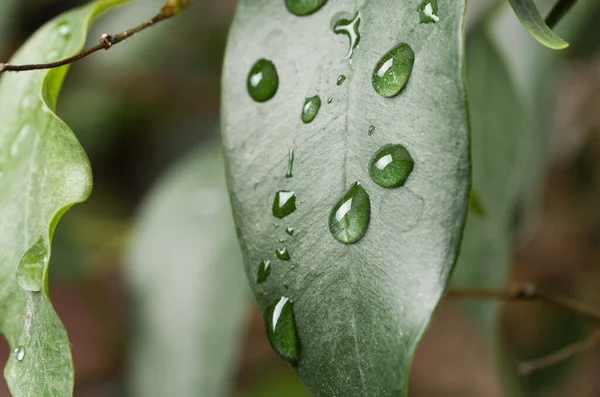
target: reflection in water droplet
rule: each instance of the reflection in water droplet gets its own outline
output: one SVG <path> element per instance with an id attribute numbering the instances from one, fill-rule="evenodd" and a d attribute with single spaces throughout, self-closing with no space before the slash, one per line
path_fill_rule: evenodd
<path id="1" fill-rule="evenodd" d="M 348 244 L 354 243 L 361 239 L 367 230 L 370 219 L 370 200 L 368 194 L 358 181 L 351 186 L 351 187 L 334 206 L 329 217 L 329 229 L 333 236 L 339 241 Z"/>
<path id="2" fill-rule="evenodd" d="M 17 156 L 19 152 L 20 147 L 22 143 L 26 138 L 29 134 L 31 129 L 31 125 L 29 124 L 25 124 L 19 131 L 12 144 L 11 143 L 10 152 L 11 156 Z"/>
<path id="3" fill-rule="evenodd" d="M 21 346 L 17 346 L 19 347 L 14 348 L 12 353 L 14 358 L 19 361 L 21 361 L 24 359 L 25 355 L 25 348 Z"/>
<path id="4" fill-rule="evenodd" d="M 371 125 L 369 128 L 368 133 L 369 136 L 372 136 L 373 135 L 375 131 L 375 127 Z"/>
<path id="5" fill-rule="evenodd" d="M 256 102 L 264 102 L 269 100 L 276 94 L 278 87 L 278 83 L 279 83 L 277 71 L 274 64 L 269 60 L 259 59 L 252 67 L 248 75 L 247 82 L 247 88 L 250 95 Z"/>
<path id="6" fill-rule="evenodd" d="M 293 170 L 294 162 L 295 158 L 294 149 L 290 149 L 288 159 L 288 170 L 286 174 L 286 178 L 292 178 L 293 176 Z"/>
<path id="7" fill-rule="evenodd" d="M 318 113 L 321 106 L 321 100 L 319 96 L 315 96 L 308 98 L 306 98 L 302 109 L 301 117 L 302 121 L 306 124 L 310 123 L 314 120 Z"/>
<path id="8" fill-rule="evenodd" d="M 288 250 L 285 248 L 281 248 L 276 251 L 276 252 L 277 257 L 281 260 L 284 261 L 288 261 L 292 258 L 291 257 Z"/>
<path id="9" fill-rule="evenodd" d="M 297 336 L 294 314 L 293 302 L 286 297 L 281 297 L 277 304 L 270 307 L 267 312 L 266 321 L 267 335 L 271 345 L 275 352 L 283 359 L 294 364 L 297 361 L 300 347 Z"/>
<path id="10" fill-rule="evenodd" d="M 356 13 L 352 20 L 345 19 L 341 19 L 335 22 L 333 30 L 335 34 L 343 34 L 348 36 L 349 40 L 349 49 L 346 58 L 351 58 L 353 55 L 355 49 L 358 45 L 360 41 L 361 36 L 359 31 L 360 21 L 360 13 Z"/>
<path id="11" fill-rule="evenodd" d="M 292 213 L 296 210 L 296 197 L 294 191 L 285 191 L 283 190 L 276 193 L 272 208 L 273 215 L 278 218 L 281 219 L 288 215 Z"/>
<path id="12" fill-rule="evenodd" d="M 60 36 L 64 37 L 65 39 L 70 37 L 71 36 L 70 34 L 71 30 L 67 22 L 65 21 L 66 22 L 61 22 L 58 26 L 58 31 Z"/>
<path id="13" fill-rule="evenodd" d="M 287 227 L 286 229 L 286 233 L 291 236 L 293 236 L 295 231 L 293 227 Z"/>
<path id="14" fill-rule="evenodd" d="M 333 102 L 333 97 L 330 97 L 327 99 L 327 103 L 330 104 Z"/>
<path id="15" fill-rule="evenodd" d="M 344 75 L 340 75 L 337 80 L 337 85 L 339 86 L 345 82 L 346 78 L 346 76 Z"/>
<path id="16" fill-rule="evenodd" d="M 369 173 L 373 181 L 380 186 L 387 188 L 391 188 L 403 186 L 414 168 L 414 161 L 411 155 L 403 145 L 398 144 L 394 145 L 386 145 L 380 148 L 373 156 L 370 161 L 369 169 Z"/>
<path id="17" fill-rule="evenodd" d="M 374 69 L 372 77 L 372 83 L 376 92 L 382 96 L 387 97 L 393 97 L 399 94 L 406 84 L 412 71 L 415 56 L 411 47 L 405 43 L 400 43 L 381 58 Z"/>
<path id="18" fill-rule="evenodd" d="M 42 236 L 40 236 L 36 243 L 25 252 L 22 257 L 18 266 L 16 274 L 18 282 L 23 289 L 30 291 L 41 291 L 44 283 L 44 273 L 46 265 L 48 261 L 48 248 Z"/>
<path id="19" fill-rule="evenodd" d="M 269 276 L 271 271 L 270 262 L 271 261 L 266 260 L 261 262 L 260 262 L 257 274 L 257 283 L 262 283 L 266 281 Z"/>
<path id="20" fill-rule="evenodd" d="M 317 11 L 327 3 L 327 0 L 285 0 L 285 4 L 289 12 L 295 15 L 300 16 L 304 16 L 309 15 Z"/>
<path id="21" fill-rule="evenodd" d="M 420 4 L 418 8 L 419 13 L 420 23 L 436 23 L 440 20 L 438 14 L 438 7 L 437 0 L 423 0 Z"/>

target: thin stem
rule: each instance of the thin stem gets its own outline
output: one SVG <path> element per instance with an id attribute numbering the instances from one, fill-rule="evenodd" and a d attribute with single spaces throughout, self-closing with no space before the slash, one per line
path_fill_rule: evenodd
<path id="1" fill-rule="evenodd" d="M 98 44 L 83 50 L 77 54 L 72 56 L 55 62 L 40 64 L 14 65 L 0 63 L 0 74 L 7 72 L 14 72 L 39 70 L 56 68 L 70 64 L 87 57 L 92 54 L 101 50 L 108 50 L 113 46 L 125 40 L 155 24 L 170 18 L 177 14 L 188 5 L 188 1 L 175 2 L 171 0 L 166 0 L 165 5 L 159 10 L 155 16 L 135 27 L 114 35 L 104 34 L 101 37 Z"/>
<path id="2" fill-rule="evenodd" d="M 557 0 L 557 1 L 547 16 L 545 21 L 549 28 L 553 29 L 560 21 L 569 11 L 573 7 L 577 0 Z"/>

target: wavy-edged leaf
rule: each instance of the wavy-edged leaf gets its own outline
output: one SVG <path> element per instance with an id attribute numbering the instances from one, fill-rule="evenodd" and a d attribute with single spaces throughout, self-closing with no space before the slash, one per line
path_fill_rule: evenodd
<path id="1" fill-rule="evenodd" d="M 274 338 L 282 354 L 293 357 L 295 348 L 300 348 L 295 368 L 314 396 L 404 396 L 410 363 L 417 344 L 444 291 L 457 254 L 467 205 L 469 172 L 468 129 L 462 59 L 462 29 L 465 1 L 445 0 L 437 2 L 439 23 L 419 24 L 418 6 L 412 1 L 381 0 L 329 2 L 312 16 L 299 18 L 289 13 L 282 0 L 241 0 L 229 37 L 223 80 L 223 132 L 228 168 L 228 182 L 248 277 L 263 314 L 285 297 L 293 300 L 293 319 L 287 305 L 282 310 L 289 339 Z M 357 180 L 370 196 L 371 221 L 363 238 L 351 246 L 337 241 L 328 230 L 328 217 L 333 206 Z M 373 70 L 383 55 L 401 42 L 409 43 L 415 54 L 414 68 L 405 89 L 395 98 L 383 98 L 376 93 L 371 82 Z M 369 178 L 368 165 L 372 155 L 385 144 L 404 144 L 415 161 L 414 169 L 403 187 L 385 190 Z M 246 90 L 248 72 L 261 57 L 271 60 L 277 69 L 280 84 L 276 95 L 266 103 L 254 102 Z M 331 31 L 336 16 L 352 19 L 356 12 L 360 12 L 360 44 L 349 62 L 347 37 Z M 281 220 L 272 215 L 273 198 L 278 190 L 295 191 L 297 210 Z M 303 124 L 300 115 L 305 99 L 318 94 L 324 101 L 313 123 Z M 257 284 L 257 273 L 262 260 L 272 261 L 269 280 Z M 292 178 L 286 178 L 289 150 L 294 148 L 295 160 Z M 283 246 L 289 250 L 291 261 L 278 261 L 274 251 Z M 292 343 L 289 322 L 295 319 L 298 344 Z M 295 228 L 294 237 L 285 234 L 288 227 Z M 335 84 L 341 74 L 348 78 L 339 85 Z M 376 127 L 372 136 L 368 134 L 370 124 Z"/>
<path id="2" fill-rule="evenodd" d="M 130 370 L 134 395 L 146 397 L 174 395 L 184 397 L 188 396 L 219 397 L 229 395 L 232 377 L 235 372 L 248 299 L 248 292 L 243 275 L 241 253 L 238 246 L 226 188 L 223 159 L 218 144 L 212 144 L 201 150 L 194 150 L 163 177 L 146 200 L 137 223 L 129 256 L 128 279 L 132 293 L 136 321 L 130 356 Z"/>
<path id="3" fill-rule="evenodd" d="M 546 24 L 533 0 L 508 0 L 515 13 L 521 23 L 537 41 L 549 48 L 557 50 L 568 47 L 568 43 L 550 29 Z"/>
<path id="4" fill-rule="evenodd" d="M 4 372 L 13 397 L 49 396 L 71 396 L 73 386 L 73 369 L 69 342 L 65 331 L 48 298 L 47 278 L 51 239 L 57 223 L 70 206 L 87 198 L 91 189 L 91 172 L 88 160 L 72 132 L 54 113 L 58 92 L 68 68 L 3 75 L 0 81 L 0 328 L 13 350 Z M 68 12 L 52 20 L 37 31 L 10 61 L 16 64 L 36 63 L 54 60 L 74 54 L 83 46 L 89 25 L 95 16 L 123 0 L 103 0 Z M 21 274 L 21 283 L 17 279 L 17 273 Z M 19 266 L 22 258 L 24 266 Z"/>

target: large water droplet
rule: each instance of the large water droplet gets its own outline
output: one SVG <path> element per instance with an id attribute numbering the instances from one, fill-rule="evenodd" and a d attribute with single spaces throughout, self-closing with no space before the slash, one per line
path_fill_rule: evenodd
<path id="1" fill-rule="evenodd" d="M 294 191 L 285 191 L 284 190 L 276 192 L 275 197 L 272 208 L 273 215 L 278 218 L 281 219 L 288 215 L 292 213 L 296 210 L 296 197 Z"/>
<path id="2" fill-rule="evenodd" d="M 285 248 L 281 248 L 276 251 L 276 254 L 279 259 L 283 261 L 288 261 L 292 258 L 291 257 L 288 250 L 284 247 Z"/>
<path id="3" fill-rule="evenodd" d="M 60 36 L 66 39 L 70 38 L 71 34 L 71 30 L 68 24 L 68 22 L 64 21 L 58 24 L 58 32 Z"/>
<path id="4" fill-rule="evenodd" d="M 18 266 L 16 274 L 18 282 L 23 289 L 30 291 L 41 291 L 44 283 L 44 272 L 48 259 L 48 248 L 42 236 L 40 236 L 36 243 L 24 253 Z"/>
<path id="5" fill-rule="evenodd" d="M 247 88 L 250 95 L 256 102 L 264 102 L 269 100 L 276 94 L 278 87 L 278 83 L 279 83 L 277 71 L 274 64 L 269 60 L 259 59 L 252 67 L 248 75 L 247 84 Z"/>
<path id="6" fill-rule="evenodd" d="M 293 227 L 287 227 L 286 229 L 286 233 L 291 236 L 293 236 L 295 231 Z"/>
<path id="7" fill-rule="evenodd" d="M 266 281 L 269 276 L 271 271 L 270 262 L 269 260 L 265 260 L 261 262 L 260 261 L 259 267 L 257 273 L 257 283 L 262 283 Z"/>
<path id="8" fill-rule="evenodd" d="M 297 361 L 300 347 L 296 331 L 296 326 L 294 316 L 293 302 L 288 297 L 281 297 L 278 303 L 269 308 L 267 313 L 266 320 L 267 335 L 271 345 L 274 350 L 280 357 L 289 362 L 294 363 Z"/>
<path id="9" fill-rule="evenodd" d="M 289 12 L 295 15 L 300 16 L 304 16 L 309 15 L 317 11 L 327 3 L 327 0 L 285 0 L 285 4 Z"/>
<path id="10" fill-rule="evenodd" d="M 346 78 L 346 76 L 344 75 L 340 75 L 337 80 L 337 85 L 339 86 L 345 82 Z"/>
<path id="11" fill-rule="evenodd" d="M 369 169 L 369 173 L 373 181 L 380 186 L 387 188 L 391 188 L 403 186 L 414 168 L 414 162 L 412 157 L 405 147 L 399 144 L 393 145 L 386 145 L 380 148 L 373 156 L 370 161 Z"/>
<path id="12" fill-rule="evenodd" d="M 423 0 L 420 4 L 418 8 L 419 13 L 420 23 L 436 23 L 439 21 L 437 0 Z"/>
<path id="13" fill-rule="evenodd" d="M 400 43 L 383 56 L 374 69 L 372 77 L 372 83 L 374 88 L 377 93 L 385 97 L 393 97 L 399 94 L 406 84 L 410 76 L 413 66 L 415 57 L 414 52 L 408 44 L 404 43 Z"/>
<path id="14" fill-rule="evenodd" d="M 17 346 L 19 347 L 15 347 L 12 352 L 13 356 L 17 361 L 21 361 L 24 359 L 25 355 L 25 348 L 21 346 Z"/>
<path id="15" fill-rule="evenodd" d="M 285 176 L 287 177 L 285 178 L 292 178 L 293 176 L 293 170 L 294 162 L 295 158 L 294 149 L 290 149 L 289 151 L 288 160 L 288 170 Z"/>
<path id="16" fill-rule="evenodd" d="M 348 244 L 354 243 L 361 239 L 368 227 L 370 219 L 370 200 L 368 194 L 358 181 L 351 186 L 351 187 L 335 205 L 332 210 L 329 217 L 329 229 L 333 236 L 339 241 Z"/>
<path id="17" fill-rule="evenodd" d="M 306 124 L 310 123 L 314 120 L 318 113 L 321 106 L 321 100 L 319 96 L 315 96 L 308 98 L 306 98 L 302 109 L 301 117 L 302 121 Z"/>
<path id="18" fill-rule="evenodd" d="M 348 36 L 349 40 L 349 49 L 346 55 L 346 58 L 351 58 L 353 54 L 355 49 L 359 44 L 361 36 L 359 31 L 360 21 L 360 13 L 356 13 L 353 19 L 350 20 L 346 19 L 340 19 L 335 22 L 333 30 L 335 34 L 343 34 Z"/>

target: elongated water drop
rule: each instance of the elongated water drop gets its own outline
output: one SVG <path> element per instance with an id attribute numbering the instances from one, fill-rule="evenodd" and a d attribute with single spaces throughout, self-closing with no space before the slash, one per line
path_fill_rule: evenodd
<path id="1" fill-rule="evenodd" d="M 259 59 L 252 67 L 248 75 L 247 82 L 247 88 L 250 95 L 256 102 L 265 102 L 272 98 L 277 92 L 279 81 L 277 71 L 274 64 L 270 60 L 264 59 Z"/>
<path id="2" fill-rule="evenodd" d="M 283 190 L 276 192 L 275 197 L 272 208 L 273 215 L 278 218 L 281 219 L 288 215 L 292 213 L 296 210 L 296 197 L 294 191 L 286 191 Z"/>
<path id="3" fill-rule="evenodd" d="M 370 219 L 370 199 L 368 194 L 359 182 L 355 182 L 347 192 L 342 197 L 333 208 L 329 217 L 329 229 L 333 236 L 339 241 L 348 244 L 354 243 L 361 239 L 367 230 Z"/>
<path id="4" fill-rule="evenodd" d="M 288 250 L 284 247 L 285 248 L 281 248 L 276 251 L 276 255 L 280 260 L 284 261 L 288 261 L 292 258 L 291 257 Z"/>
<path id="5" fill-rule="evenodd" d="M 361 38 L 359 30 L 360 22 L 360 13 L 356 13 L 352 20 L 345 19 L 341 19 L 335 22 L 333 30 L 335 34 L 343 34 L 349 37 L 349 49 L 346 55 L 346 58 L 351 58 L 353 55 L 355 49 L 359 44 Z"/>
<path id="6" fill-rule="evenodd" d="M 298 341 L 294 316 L 293 302 L 288 297 L 281 297 L 279 301 L 268 309 L 266 319 L 267 336 L 274 351 L 283 359 L 291 363 L 297 362 L 300 347 Z"/>
<path id="7" fill-rule="evenodd" d="M 297 16 L 304 16 L 309 15 L 317 11 L 327 3 L 327 0 L 285 0 L 285 4 L 289 12 Z"/>
<path id="8" fill-rule="evenodd" d="M 346 78 L 346 76 L 344 75 L 340 75 L 337 80 L 337 85 L 339 86 L 345 82 Z"/>
<path id="9" fill-rule="evenodd" d="M 321 100 L 319 96 L 315 96 L 308 98 L 306 98 L 302 109 L 301 117 L 302 121 L 306 124 L 310 123 L 314 120 L 318 113 L 321 106 Z"/>
<path id="10" fill-rule="evenodd" d="M 406 84 L 412 71 L 415 57 L 413 50 L 407 43 L 400 43 L 383 56 L 377 64 L 374 69 L 372 77 L 372 83 L 374 88 L 377 93 L 384 97 L 393 97 L 399 94 Z"/>
<path id="11" fill-rule="evenodd" d="M 327 99 L 327 103 L 330 104 L 333 102 L 333 97 L 330 97 Z"/>
<path id="12" fill-rule="evenodd" d="M 293 176 L 293 169 L 295 158 L 294 149 L 290 149 L 289 151 L 288 158 L 288 170 L 285 176 L 287 177 L 285 178 L 292 178 Z"/>
<path id="13" fill-rule="evenodd" d="M 369 173 L 373 181 L 380 186 L 387 188 L 391 188 L 403 186 L 414 168 L 414 161 L 411 155 L 403 145 L 397 144 L 394 145 L 390 144 L 382 147 L 374 154 L 370 161 L 369 169 Z"/>
<path id="14" fill-rule="evenodd" d="M 271 271 L 270 262 L 271 261 L 265 260 L 260 262 L 259 267 L 257 273 L 257 283 L 262 283 L 266 281 L 269 276 Z"/>
<path id="15" fill-rule="evenodd" d="M 41 291 L 44 283 L 44 272 L 48 258 L 48 248 L 42 236 L 40 236 L 36 243 L 24 253 L 21 259 L 16 272 L 17 279 L 21 287 L 29 291 Z"/>
<path id="16" fill-rule="evenodd" d="M 435 23 L 439 22 L 438 7 L 437 0 L 423 0 L 420 4 L 418 8 L 419 13 L 420 23 Z"/>
<path id="17" fill-rule="evenodd" d="M 369 136 L 372 136 L 373 135 L 375 131 L 375 128 L 372 124 L 369 128 L 368 133 Z"/>
<path id="18" fill-rule="evenodd" d="M 12 352 L 13 356 L 17 361 L 21 361 L 24 359 L 25 355 L 25 348 L 21 346 L 17 346 L 19 347 L 14 348 Z"/>

